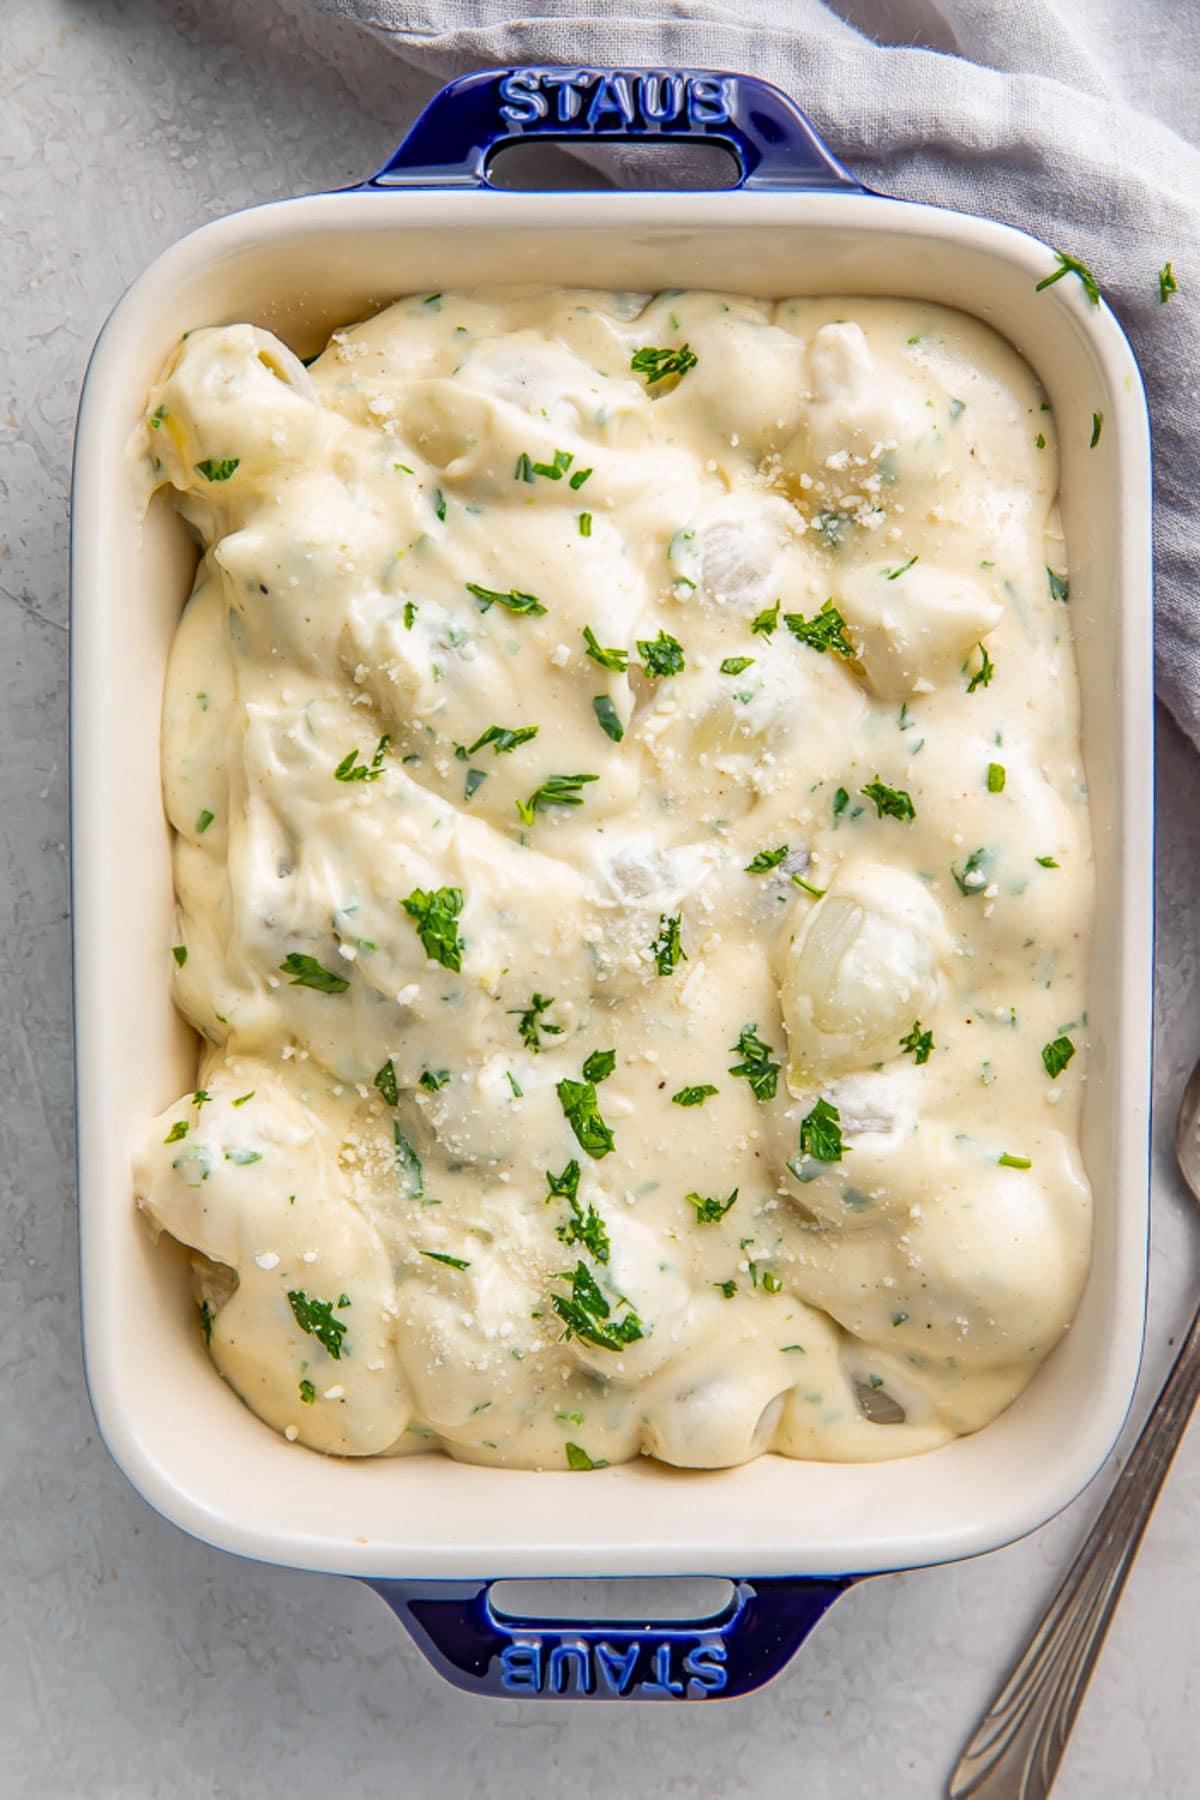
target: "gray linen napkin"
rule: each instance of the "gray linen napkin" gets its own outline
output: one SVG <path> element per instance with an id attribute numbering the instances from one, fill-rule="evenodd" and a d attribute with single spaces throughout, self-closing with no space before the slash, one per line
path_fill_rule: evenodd
<path id="1" fill-rule="evenodd" d="M 839 0 L 640 0 L 631 10 L 599 0 L 539 0 L 526 12 L 503 0 L 313 0 L 326 11 L 361 22 L 412 63 L 441 76 L 515 62 L 706 66 L 759 74 L 791 93 L 854 173 L 879 191 L 982 214 L 1022 228 L 1082 259 L 1092 270 L 1135 346 L 1149 394 L 1155 446 L 1156 660 L 1158 694 L 1200 746 L 1200 597 L 1191 578 L 1200 558 L 1197 303 L 1200 296 L 1200 9 L 1188 0 Z M 1180 290 L 1168 303 L 1160 301 L 1157 272 L 1170 258 Z M 630 162 L 630 179 L 661 180 L 657 173 Z"/>

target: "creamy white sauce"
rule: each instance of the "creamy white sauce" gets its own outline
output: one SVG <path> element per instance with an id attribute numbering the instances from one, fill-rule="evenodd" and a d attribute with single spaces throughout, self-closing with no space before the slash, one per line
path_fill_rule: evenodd
<path id="1" fill-rule="evenodd" d="M 136 1157 L 135 1192 L 152 1222 L 192 1248 L 213 1361 L 249 1406 L 277 1430 L 321 1450 L 360 1455 L 441 1447 L 465 1459 L 554 1470 L 648 1454 L 685 1467 L 733 1465 L 770 1448 L 795 1457 L 865 1460 L 913 1453 L 984 1425 L 1011 1401 L 1069 1323 L 1087 1267 L 1091 1202 L 1078 1148 L 1092 879 L 1069 610 L 1046 569 L 1062 570 L 1054 423 L 1033 375 L 982 323 L 919 302 L 535 292 L 411 297 L 335 338 L 309 371 L 272 335 L 245 325 L 189 333 L 149 399 L 142 453 L 205 547 L 169 662 L 163 721 L 164 790 L 175 839 L 177 1004 L 203 1038 L 196 1091 L 153 1120 Z M 635 353 L 688 346 L 694 364 L 654 382 Z M 1077 1053 L 1052 1077 L 1042 1049 L 1063 1037 Z M 581 774 L 558 805 L 537 790 Z"/>

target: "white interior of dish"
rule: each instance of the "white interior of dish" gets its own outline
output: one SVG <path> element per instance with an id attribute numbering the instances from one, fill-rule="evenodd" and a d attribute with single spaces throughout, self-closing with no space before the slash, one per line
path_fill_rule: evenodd
<path id="1" fill-rule="evenodd" d="M 714 194 L 554 195 L 404 192 L 322 197 L 264 208 L 208 226 L 161 257 L 116 309 L 88 374 L 77 451 L 73 585 L 73 773 L 81 1223 L 87 1376 L 101 1429 L 115 1457 L 147 1499 L 182 1527 L 231 1550 L 302 1566 L 378 1576 L 864 1572 L 961 1556 L 999 1545 L 1044 1520 L 1091 1478 L 1120 1427 L 1137 1371 L 1144 1305 L 1151 942 L 1151 632 L 1148 445 L 1140 379 L 1119 327 L 1070 280 L 1036 294 L 1051 255 L 1021 234 L 933 209 L 859 196 Z M 1090 1064 L 1082 1141 L 1097 1204 L 1093 1268 L 1075 1325 L 1015 1406 L 983 1431 L 920 1458 L 862 1465 L 803 1464 L 770 1457 L 721 1473 L 689 1473 L 641 1461 L 588 1477 L 487 1470 L 436 1457 L 341 1462 L 292 1447 L 259 1422 L 218 1378 L 203 1350 L 180 1251 L 153 1243 L 130 1203 L 130 1145 L 141 1122 L 191 1082 L 195 1045 L 170 1005 L 171 871 L 159 786 L 159 709 L 166 654 L 195 560 L 188 534 L 162 499 L 139 522 L 123 450 L 150 381 L 181 331 L 245 318 L 276 331 L 303 355 L 319 348 L 331 330 L 406 292 L 516 281 L 645 289 L 700 286 L 764 296 L 833 293 L 931 298 L 975 314 L 1002 332 L 1038 371 L 1056 412 L 1099 892 L 1090 989 Z M 1092 412 L 1106 415 L 1101 444 L 1088 449 Z"/>

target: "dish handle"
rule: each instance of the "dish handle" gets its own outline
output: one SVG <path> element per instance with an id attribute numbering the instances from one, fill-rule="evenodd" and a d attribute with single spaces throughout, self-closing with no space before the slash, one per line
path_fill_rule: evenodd
<path id="1" fill-rule="evenodd" d="M 388 162 L 361 187 L 374 190 L 405 186 L 479 188 L 493 186 L 489 167 L 498 150 L 532 140 L 719 144 L 731 154 L 738 167 L 734 188 L 865 192 L 823 142 L 808 119 L 784 92 L 761 79 L 741 74 L 700 69 L 599 68 L 528 65 L 478 71 L 450 81 L 432 98 Z"/>
<path id="2" fill-rule="evenodd" d="M 631 1621 L 595 1623 L 515 1617 L 497 1612 L 491 1602 L 492 1581 L 413 1581 L 376 1579 L 366 1582 L 386 1601 L 434 1668 L 457 1688 L 476 1695 L 524 1700 L 701 1700 L 736 1697 L 756 1690 L 781 1672 L 832 1603 L 856 1578 L 787 1577 L 737 1579 L 724 1611 L 701 1620 L 642 1623 Z"/>

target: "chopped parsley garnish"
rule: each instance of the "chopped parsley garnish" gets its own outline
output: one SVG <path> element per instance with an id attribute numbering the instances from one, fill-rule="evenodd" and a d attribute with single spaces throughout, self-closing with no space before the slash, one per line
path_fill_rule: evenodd
<path id="1" fill-rule="evenodd" d="M 842 1161 L 844 1150 L 839 1111 L 836 1106 L 822 1098 L 818 1099 L 811 1111 L 802 1119 L 800 1127 L 800 1152 L 824 1163 Z"/>
<path id="2" fill-rule="evenodd" d="M 533 739 L 538 735 L 540 727 L 504 728 L 493 724 L 479 736 L 467 749 L 467 755 L 473 755 L 482 748 L 491 745 L 495 755 L 511 753 L 514 749 Z"/>
<path id="3" fill-rule="evenodd" d="M 378 779 L 382 771 L 384 758 L 390 743 L 390 737 L 386 734 L 380 738 L 370 764 L 358 762 L 358 748 L 353 748 L 334 769 L 334 778 L 341 782 L 372 782 Z"/>
<path id="4" fill-rule="evenodd" d="M 854 648 L 845 635 L 845 621 L 831 600 L 827 600 L 813 619 L 807 619 L 800 613 L 783 614 L 783 622 L 796 639 L 822 654 L 831 649 L 847 660 L 855 655 Z"/>
<path id="5" fill-rule="evenodd" d="M 714 1197 L 705 1197 L 692 1191 L 685 1196 L 687 1202 L 696 1209 L 696 1224 L 713 1223 L 718 1222 L 726 1215 L 738 1198 L 739 1189 L 736 1187 L 724 1201 Z"/>
<path id="6" fill-rule="evenodd" d="M 470 802 L 474 795 L 487 779 L 487 775 L 485 771 L 475 768 L 469 768 L 464 780 L 464 802 Z"/>
<path id="7" fill-rule="evenodd" d="M 788 854 L 788 846 L 784 844 L 772 850 L 765 850 L 758 852 L 744 868 L 744 872 L 753 873 L 760 873 L 768 871 L 778 866 Z"/>
<path id="8" fill-rule="evenodd" d="M 592 466 L 585 469 L 575 471 L 570 477 L 569 485 L 572 490 L 578 491 L 594 472 Z"/>
<path id="9" fill-rule="evenodd" d="M 593 1051 L 584 1062 L 582 1072 L 584 1079 L 598 1085 L 613 1074 L 616 1066 L 616 1055 L 614 1049 Z"/>
<path id="10" fill-rule="evenodd" d="M 513 479 L 531 484 L 534 480 L 533 465 L 531 460 L 527 453 L 523 452 L 518 456 L 515 467 Z"/>
<path id="11" fill-rule="evenodd" d="M 952 864 L 951 872 L 961 894 L 965 897 L 971 897 L 980 893 L 987 886 L 994 862 L 994 853 L 986 847 L 979 847 L 966 859 L 961 872 Z"/>
<path id="12" fill-rule="evenodd" d="M 981 642 L 975 647 L 979 650 L 982 661 L 979 668 L 969 679 L 967 685 L 968 694 L 974 693 L 978 687 L 988 688 L 995 673 L 995 664 L 991 659 L 985 646 Z M 965 674 L 968 665 L 963 665 Z"/>
<path id="13" fill-rule="evenodd" d="M 542 1047 L 539 1037 L 539 1031 L 549 1035 L 562 1035 L 564 1030 L 562 1026 L 542 1021 L 542 1016 L 554 1003 L 554 999 L 535 992 L 532 996 L 528 1007 L 507 1009 L 509 1016 L 518 1016 L 518 1031 L 523 1045 L 535 1054 L 539 1053 Z"/>
<path id="14" fill-rule="evenodd" d="M 553 454 L 553 462 L 533 462 L 526 453 L 522 453 L 518 458 L 513 477 L 531 484 L 537 475 L 558 482 L 570 468 L 574 458 L 572 453 L 556 449 Z"/>
<path id="15" fill-rule="evenodd" d="M 349 981 L 344 977 L 325 968 L 312 956 L 293 952 L 288 954 L 279 966 L 281 971 L 291 977 L 289 985 L 306 987 L 325 994 L 335 995 L 344 992 L 349 986 Z"/>
<path id="16" fill-rule="evenodd" d="M 565 1451 L 569 1469 L 576 1472 L 585 1472 L 607 1467 L 607 1462 L 603 1459 L 593 1460 L 586 1450 L 572 1442 L 566 1442 Z"/>
<path id="17" fill-rule="evenodd" d="M 675 675 L 683 671 L 685 664 L 683 648 L 673 636 L 660 629 L 656 640 L 636 640 L 636 645 L 645 674 L 654 679 Z"/>
<path id="18" fill-rule="evenodd" d="M 887 816 L 909 821 L 916 820 L 916 811 L 908 791 L 891 787 L 883 783 L 877 775 L 873 781 L 863 786 L 860 791 L 864 796 L 873 801 L 877 809 L 877 818 Z"/>
<path id="19" fill-rule="evenodd" d="M 776 1294 L 782 1291 L 783 1283 L 781 1278 L 772 1270 L 765 1270 L 762 1276 L 761 1283 L 765 1291 L 772 1294 Z"/>
<path id="20" fill-rule="evenodd" d="M 286 1295 L 296 1322 L 302 1331 L 315 1337 L 335 1361 L 340 1359 L 343 1353 L 343 1340 L 347 1331 L 346 1324 L 334 1317 L 332 1302 L 309 1297 L 304 1290 L 290 1290 Z"/>
<path id="21" fill-rule="evenodd" d="M 206 1344 L 211 1344 L 212 1330 L 217 1313 L 206 1298 L 200 1304 L 200 1321 Z"/>
<path id="22" fill-rule="evenodd" d="M 934 1046 L 932 1030 L 922 1031 L 919 1019 L 915 1020 L 911 1029 L 899 1042 L 899 1046 L 903 1052 L 912 1054 L 916 1065 L 920 1066 L 928 1062 Z"/>
<path id="23" fill-rule="evenodd" d="M 832 803 L 832 815 L 835 826 L 840 820 L 849 805 L 850 797 L 847 790 L 840 786 L 835 791 Z"/>
<path id="24" fill-rule="evenodd" d="M 697 364 L 698 358 L 686 343 L 680 349 L 644 347 L 634 352 L 630 365 L 632 372 L 644 376 L 649 388 L 669 377 L 681 377 Z"/>
<path id="25" fill-rule="evenodd" d="M 907 1311 L 898 1311 L 893 1314 L 891 1322 L 894 1328 L 898 1328 L 909 1320 L 909 1315 Z"/>
<path id="26" fill-rule="evenodd" d="M 585 626 L 582 631 L 587 653 L 595 662 L 612 671 L 625 672 L 629 652 L 619 648 L 606 648 L 599 644 L 590 626 Z"/>
<path id="27" fill-rule="evenodd" d="M 214 821 L 215 815 L 210 809 L 204 809 L 199 813 L 196 823 L 196 829 L 198 834 L 203 834 Z"/>
<path id="28" fill-rule="evenodd" d="M 424 1090 L 432 1093 L 436 1092 L 449 1083 L 452 1077 L 449 1069 L 433 1070 L 426 1068 L 419 1077 L 418 1084 Z"/>
<path id="29" fill-rule="evenodd" d="M 743 1027 L 735 1046 L 729 1052 L 738 1054 L 742 1060 L 728 1070 L 730 1074 L 747 1079 L 757 1100 L 763 1102 L 775 1098 L 780 1064 L 772 1059 L 772 1047 L 756 1036 L 756 1022 Z"/>
<path id="30" fill-rule="evenodd" d="M 680 1089 L 671 1097 L 672 1103 L 687 1108 L 701 1105 L 709 1098 L 717 1094 L 719 1090 L 714 1084 L 698 1084 Z"/>
<path id="31" fill-rule="evenodd" d="M 615 1148 L 614 1135 L 598 1111 L 596 1088 L 592 1082 L 563 1079 L 556 1084 L 556 1089 L 564 1115 L 582 1149 L 595 1159 L 600 1160 Z"/>
<path id="32" fill-rule="evenodd" d="M 750 627 L 751 632 L 768 637 L 772 636 L 778 625 L 781 607 L 781 600 L 777 599 L 773 606 L 760 611 L 753 620 Z"/>
<path id="33" fill-rule="evenodd" d="M 910 569 L 918 561 L 918 557 L 915 553 L 904 564 L 885 570 L 885 578 L 889 581 L 895 581 Z"/>
<path id="34" fill-rule="evenodd" d="M 576 1338 L 600 1348 L 617 1351 L 646 1336 L 641 1321 L 631 1309 L 621 1318 L 610 1323 L 611 1307 L 584 1263 L 579 1261 L 574 1271 L 564 1272 L 561 1278 L 572 1283 L 571 1297 L 556 1294 L 552 1296 L 553 1307 L 565 1326 L 564 1338 Z"/>
<path id="35" fill-rule="evenodd" d="M 454 887 L 444 887 L 429 891 L 418 888 L 400 903 L 415 925 L 426 955 L 452 972 L 461 972 L 464 943 L 458 934 L 456 921 L 462 910 L 464 902 L 462 891 Z"/>
<path id="36" fill-rule="evenodd" d="M 418 1253 L 423 1257 L 458 1271 L 465 1271 L 471 1267 L 471 1263 L 467 1260 L 455 1257 L 449 1254 L 422 1250 Z"/>
<path id="37" fill-rule="evenodd" d="M 712 1285 L 718 1289 L 726 1300 L 732 1299 L 738 1290 L 736 1280 L 728 1279 L 723 1281 L 714 1282 Z"/>
<path id="38" fill-rule="evenodd" d="M 741 673 L 755 662 L 755 657 L 737 656 L 723 659 L 720 665 L 720 672 L 724 674 L 736 675 Z"/>
<path id="39" fill-rule="evenodd" d="M 302 1403 L 309 1405 L 315 1404 L 316 1390 L 314 1383 L 308 1378 L 303 1378 L 299 1383 L 299 1397 Z"/>
<path id="40" fill-rule="evenodd" d="M 1040 450 L 1044 450 L 1046 446 L 1046 440 L 1045 435 L 1041 432 L 1037 432 L 1035 439 L 1035 447 Z"/>
<path id="41" fill-rule="evenodd" d="M 185 945 L 176 945 L 172 947 L 171 953 L 177 966 L 181 968 L 185 965 L 188 959 L 188 951 Z"/>
<path id="42" fill-rule="evenodd" d="M 658 934 L 649 947 L 655 958 L 658 976 L 667 976 L 674 972 L 680 961 L 689 960 L 682 946 L 680 936 L 681 914 L 670 916 L 663 913 L 660 917 Z"/>
<path id="43" fill-rule="evenodd" d="M 1051 869 L 1058 869 L 1061 865 L 1051 856 L 1039 856 L 1034 859 L 1038 865 L 1044 868 Z"/>
<path id="44" fill-rule="evenodd" d="M 1172 264 L 1169 259 L 1163 268 L 1157 272 L 1160 304 L 1167 304 L 1172 295 L 1178 292 L 1178 285 L 1173 270 Z"/>
<path id="45" fill-rule="evenodd" d="M 584 804 L 579 791 L 586 784 L 597 781 L 599 777 L 594 774 L 551 774 L 530 796 L 528 800 L 515 802 L 521 820 L 527 826 L 533 826 L 536 810 L 555 805 L 576 807 Z"/>
<path id="46" fill-rule="evenodd" d="M 1032 1165 L 1031 1159 L 1004 1152 L 997 1159 L 998 1165 L 1018 1169 L 1029 1169 Z"/>
<path id="47" fill-rule="evenodd" d="M 194 465 L 196 471 L 212 483 L 221 483 L 231 478 L 240 465 L 240 458 L 225 458 L 223 459 L 205 459 Z"/>
<path id="48" fill-rule="evenodd" d="M 1006 782 L 1006 770 L 1004 766 L 994 762 L 988 762 L 986 780 L 987 792 L 994 794 L 999 794 L 1005 790 Z"/>
<path id="49" fill-rule="evenodd" d="M 167 410 L 165 404 L 159 404 L 149 416 L 148 422 L 151 428 L 156 429 L 160 428 L 166 416 Z"/>
<path id="50" fill-rule="evenodd" d="M 578 525 L 579 535 L 583 538 L 590 538 L 592 530 L 592 513 L 583 510 L 578 516 Z"/>
<path id="51" fill-rule="evenodd" d="M 1076 1052 L 1076 1047 L 1068 1036 L 1061 1035 L 1043 1047 L 1042 1059 L 1047 1073 L 1053 1080 L 1065 1069 Z"/>
<path id="52" fill-rule="evenodd" d="M 1098 445 L 1102 432 L 1104 420 L 1104 415 L 1102 411 L 1095 411 L 1092 415 L 1092 430 L 1089 447 L 1094 448 Z"/>
<path id="53" fill-rule="evenodd" d="M 823 898 L 828 891 L 809 882 L 803 877 L 797 873 L 793 873 L 790 878 L 791 882 L 815 899 Z"/>
<path id="54" fill-rule="evenodd" d="M 419 609 L 417 604 L 410 600 L 405 603 L 403 614 L 404 629 L 411 630 Z"/>
<path id="55" fill-rule="evenodd" d="M 188 1122 L 180 1120 L 173 1123 L 164 1139 L 164 1144 L 169 1144 L 180 1141 L 187 1135 L 189 1128 Z"/>
<path id="56" fill-rule="evenodd" d="M 493 604 L 499 604 L 515 614 L 541 615 L 546 613 L 547 609 L 536 596 L 514 589 L 507 591 L 492 590 L 475 583 L 466 583 L 466 588 L 476 599 L 481 612 L 487 613 Z"/>
<path id="57" fill-rule="evenodd" d="M 396 1122 L 393 1128 L 394 1151 L 396 1172 L 403 1185 L 406 1197 L 412 1199 L 422 1199 L 424 1195 L 423 1165 L 414 1147 Z"/>
<path id="58" fill-rule="evenodd" d="M 252 1090 L 247 1093 L 233 1099 L 231 1104 L 234 1108 L 238 1108 L 245 1104 L 255 1096 L 255 1090 Z"/>
<path id="59" fill-rule="evenodd" d="M 262 1153 L 244 1149 L 225 1150 L 224 1159 L 238 1166 L 248 1166 L 263 1160 Z"/>
<path id="60" fill-rule="evenodd" d="M 585 1209 L 578 1201 L 577 1192 L 580 1172 L 578 1163 L 573 1159 L 558 1177 L 547 1171 L 547 1180 L 550 1190 L 548 1199 L 559 1197 L 566 1199 L 571 1215 L 568 1221 L 556 1228 L 556 1237 L 566 1245 L 581 1243 L 598 1262 L 607 1263 L 610 1257 L 610 1243 L 603 1220 L 590 1203 Z"/>
<path id="61" fill-rule="evenodd" d="M 1069 274 L 1076 275 L 1083 286 L 1090 304 L 1099 306 L 1101 297 L 1098 283 L 1094 275 L 1082 261 L 1056 248 L 1053 252 L 1058 259 L 1059 267 L 1035 285 L 1035 292 L 1042 291 Z"/>
<path id="62" fill-rule="evenodd" d="M 1067 577 L 1058 575 L 1047 566 L 1046 570 L 1050 594 L 1054 601 L 1066 603 L 1069 598 L 1069 582 Z"/>
<path id="63" fill-rule="evenodd" d="M 624 728 L 616 708 L 610 697 L 606 695 L 598 695 L 593 698 L 592 703 L 596 718 L 601 728 L 613 742 L 619 743 L 623 740 Z"/>
<path id="64" fill-rule="evenodd" d="M 376 1073 L 373 1079 L 373 1085 L 387 1104 L 394 1107 L 398 1104 L 399 1095 L 396 1073 L 392 1059 L 388 1058 Z"/>
<path id="65" fill-rule="evenodd" d="M 440 522 L 445 522 L 447 507 L 445 497 L 441 487 L 434 488 L 433 502 L 435 514 Z"/>

